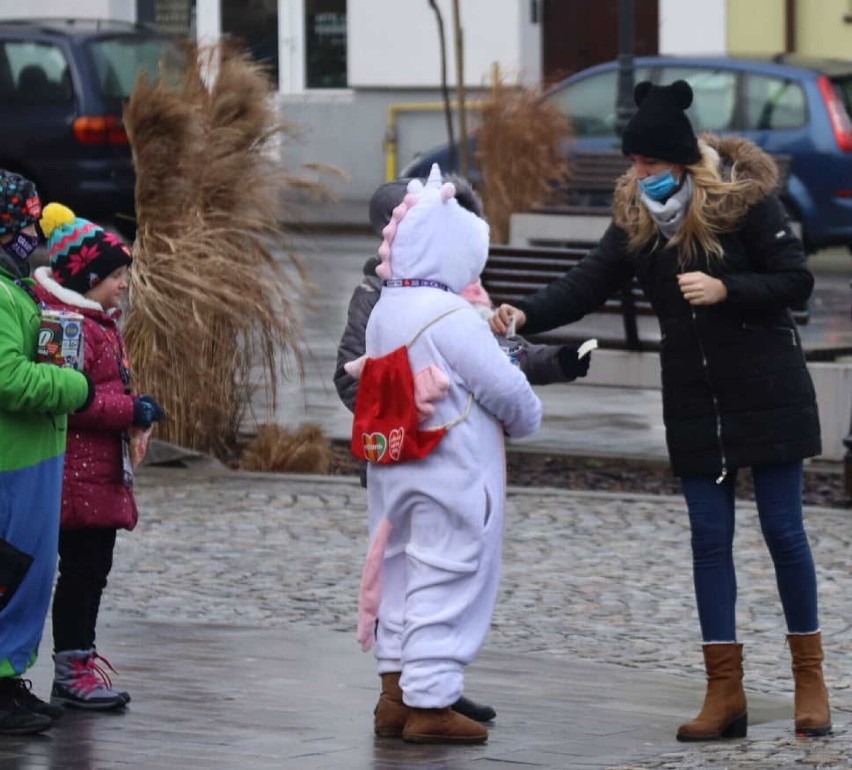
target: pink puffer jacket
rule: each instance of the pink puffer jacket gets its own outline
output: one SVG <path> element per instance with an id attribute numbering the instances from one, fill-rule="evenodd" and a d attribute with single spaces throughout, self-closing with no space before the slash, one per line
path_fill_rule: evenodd
<path id="1" fill-rule="evenodd" d="M 81 295 L 65 290 L 44 274 L 43 268 L 36 271 L 37 291 L 40 299 L 50 307 L 81 313 L 84 317 L 84 370 L 95 382 L 95 399 L 86 412 L 69 415 L 67 445 L 61 509 L 61 527 L 68 529 L 99 527 L 134 529 L 138 514 L 133 492 L 123 481 L 122 436 L 130 427 L 133 419 L 133 398 L 129 387 L 122 379 L 122 367 L 129 373 L 126 353 L 117 321 L 118 314 L 107 314 Z"/>

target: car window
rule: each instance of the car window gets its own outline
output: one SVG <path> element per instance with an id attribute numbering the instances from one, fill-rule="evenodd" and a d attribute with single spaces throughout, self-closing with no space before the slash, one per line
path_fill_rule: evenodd
<path id="1" fill-rule="evenodd" d="M 749 74 L 745 76 L 743 109 L 744 115 L 744 128 L 748 130 L 789 129 L 799 128 L 805 125 L 808 119 L 806 98 L 803 88 L 793 80 L 754 74 Z"/>
<path id="2" fill-rule="evenodd" d="M 660 84 L 669 84 L 679 79 L 687 80 L 694 92 L 693 104 L 686 112 L 696 131 L 721 131 L 733 129 L 736 99 L 736 73 L 730 70 L 668 66 L 661 69 Z"/>
<path id="3" fill-rule="evenodd" d="M 570 119 L 575 137 L 615 136 L 617 121 L 618 70 L 613 70 L 594 75 L 571 84 L 551 94 L 548 98 L 558 109 Z M 648 79 L 650 70 L 646 67 L 635 69 L 633 82 L 638 82 Z"/>
<path id="4" fill-rule="evenodd" d="M 123 35 L 110 38 L 101 38 L 90 42 L 88 46 L 97 76 L 99 90 L 102 96 L 108 99 L 124 100 L 129 98 L 139 74 L 144 71 L 152 80 L 161 73 L 167 75 L 180 69 L 182 58 L 176 43 L 166 38 Z M 166 68 L 161 70 L 161 64 Z"/>
<path id="5" fill-rule="evenodd" d="M 852 119 L 852 77 L 844 77 L 842 78 L 833 78 L 832 83 L 843 101 L 847 113 Z"/>
<path id="6" fill-rule="evenodd" d="M 5 41 L 0 44 L 0 59 L 3 63 L 0 73 L 0 89 L 4 92 L 2 98 L 19 105 L 63 104 L 73 101 L 73 94 L 67 61 L 61 48 L 51 44 L 19 41 Z"/>

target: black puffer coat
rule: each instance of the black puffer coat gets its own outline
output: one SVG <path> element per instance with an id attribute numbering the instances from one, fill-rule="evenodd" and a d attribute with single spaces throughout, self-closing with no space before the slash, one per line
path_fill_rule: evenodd
<path id="1" fill-rule="evenodd" d="M 710 260 L 703 254 L 686 269 L 703 271 L 722 280 L 728 291 L 727 300 L 711 306 L 692 306 L 683 298 L 677 282 L 679 268 L 676 250 L 663 241 L 638 253 L 628 253 L 626 231 L 612 223 L 596 248 L 571 271 L 518 306 L 528 315 L 524 333 L 535 333 L 578 320 L 597 308 L 635 273 L 660 322 L 664 420 L 671 464 L 676 475 L 707 474 L 722 475 L 732 468 L 789 462 L 821 453 L 819 420 L 813 385 L 805 363 L 801 343 L 789 308 L 808 299 L 814 283 L 800 242 L 791 231 L 782 205 L 770 191 L 775 179 L 756 180 L 767 188 L 732 232 L 720 236 L 725 259 Z M 736 163 L 740 179 L 750 168 L 760 176 L 766 156 L 750 142 L 725 140 L 716 146 L 726 166 Z"/>

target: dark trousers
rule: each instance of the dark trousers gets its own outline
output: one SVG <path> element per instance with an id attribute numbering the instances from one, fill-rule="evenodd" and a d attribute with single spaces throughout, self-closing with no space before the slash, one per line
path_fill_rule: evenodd
<path id="1" fill-rule="evenodd" d="M 95 630 L 102 593 L 112 566 L 117 530 L 108 528 L 61 530 L 59 540 L 59 572 L 53 600 L 52 621 L 55 652 L 92 649 L 95 644 Z"/>
<path id="2" fill-rule="evenodd" d="M 801 634 L 818 631 L 817 594 L 815 567 L 803 522 L 802 505 L 803 466 L 801 460 L 790 464 L 752 468 L 755 496 L 762 533 L 774 564 L 776 579 L 788 632 Z M 712 476 L 685 476 L 681 480 L 689 512 L 692 537 L 694 584 L 699 618 L 704 642 L 736 642 L 735 613 L 737 586 L 733 556 L 735 516 L 735 487 L 736 475 L 734 471 L 719 485 Z"/>

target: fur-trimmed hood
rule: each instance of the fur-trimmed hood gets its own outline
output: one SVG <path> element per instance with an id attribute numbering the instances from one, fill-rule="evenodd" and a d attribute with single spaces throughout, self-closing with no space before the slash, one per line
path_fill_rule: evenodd
<path id="1" fill-rule="evenodd" d="M 45 300 L 57 301 L 82 313 L 115 321 L 121 316 L 121 311 L 116 308 L 105 311 L 101 304 L 59 284 L 55 279 L 50 267 L 43 266 L 36 269 L 33 276 L 37 287 L 37 293 Z"/>
<path id="2" fill-rule="evenodd" d="M 699 138 L 701 161 L 687 169 L 712 168 L 723 181 L 737 184 L 726 191 L 715 207 L 712 224 L 715 230 L 723 232 L 734 229 L 743 217 L 747 209 L 777 189 L 779 182 L 778 168 L 773 158 L 751 141 L 737 136 L 719 136 L 705 132 Z M 638 187 L 633 171 L 629 169 L 616 183 L 613 212 L 615 221 L 630 232 L 632 228 L 629 223 L 636 221 L 635 210 L 639 206 Z"/>
<path id="3" fill-rule="evenodd" d="M 774 159 L 750 140 L 736 136 L 718 136 L 706 133 L 699 136 L 699 141 L 713 149 L 719 157 L 720 172 L 725 180 L 751 180 L 754 189 L 744 192 L 750 206 L 777 188 L 779 181 L 778 167 Z"/>

